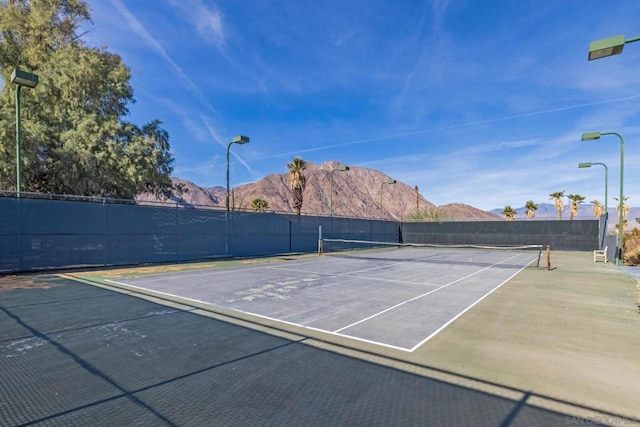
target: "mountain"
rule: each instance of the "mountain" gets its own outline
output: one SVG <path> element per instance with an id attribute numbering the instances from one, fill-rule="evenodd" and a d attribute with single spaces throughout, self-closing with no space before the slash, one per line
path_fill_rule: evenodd
<path id="1" fill-rule="evenodd" d="M 437 210 L 442 220 L 502 220 L 502 217 L 464 204 L 451 204 L 437 207 L 422 196 L 417 189 L 399 181 L 395 184 L 386 184 L 388 176 L 374 169 L 352 166 L 349 171 L 334 171 L 339 164 L 336 160 L 319 165 L 308 162 L 304 173 L 307 184 L 303 194 L 302 214 L 330 215 L 330 204 L 334 215 L 351 217 L 368 218 L 402 219 L 407 215 L 423 209 Z M 268 202 L 267 212 L 293 213 L 292 202 L 287 173 L 271 174 L 256 182 L 233 187 L 230 197 L 230 206 L 236 210 L 251 210 L 251 202 L 258 197 Z M 202 188 L 188 181 L 172 177 L 173 182 L 182 186 L 186 191 L 181 195 L 174 193 L 168 200 L 164 202 L 149 194 L 143 194 L 136 197 L 139 203 L 151 204 L 166 203 L 184 207 L 211 207 L 224 208 L 226 204 L 226 189 L 222 187 Z"/>
<path id="2" fill-rule="evenodd" d="M 453 220 L 476 221 L 495 221 L 504 219 L 502 216 L 489 212 L 481 210 L 465 204 L 453 203 L 452 204 L 442 205 L 437 208 L 441 213 L 444 220 Z"/>
<path id="3" fill-rule="evenodd" d="M 174 187 L 178 186 L 184 189 L 184 194 L 178 194 L 174 191 L 168 199 L 162 200 L 151 194 L 147 193 L 140 194 L 135 197 L 136 201 L 141 204 L 150 204 L 173 205 L 184 207 L 199 207 L 224 206 L 225 202 L 224 198 L 226 193 L 226 189 L 222 187 L 215 187 L 207 189 L 200 187 L 189 181 L 176 178 L 171 178 Z"/>

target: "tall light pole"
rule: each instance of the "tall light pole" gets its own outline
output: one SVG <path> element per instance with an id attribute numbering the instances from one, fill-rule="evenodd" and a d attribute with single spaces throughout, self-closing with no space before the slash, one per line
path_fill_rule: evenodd
<path id="1" fill-rule="evenodd" d="M 608 169 L 606 165 L 607 164 L 596 162 L 582 162 L 577 166 L 580 168 L 589 168 L 593 165 L 601 165 L 604 167 L 605 171 L 605 194 L 604 198 L 605 202 L 604 211 L 607 218 L 608 218 L 608 204 L 607 206 L 608 200 Z"/>
<path id="2" fill-rule="evenodd" d="M 623 191 L 624 173 L 624 139 L 619 133 L 613 132 L 590 132 L 582 134 L 582 141 L 597 140 L 603 135 L 616 135 L 620 140 L 620 187 L 619 210 L 618 241 L 618 249 L 616 254 L 618 267 L 621 264 L 623 252 L 623 230 L 624 232 L 623 223 L 623 209 L 624 195 Z"/>
<path id="3" fill-rule="evenodd" d="M 385 184 L 391 184 L 389 185 L 395 184 L 398 182 L 394 179 L 387 179 L 387 180 L 381 183 L 380 192 L 380 219 L 384 218 L 383 217 L 383 213 L 382 194 L 382 189 Z"/>
<path id="4" fill-rule="evenodd" d="M 229 143 L 227 147 L 226 156 L 226 211 L 229 212 L 230 208 L 230 174 L 229 170 L 230 170 L 229 166 L 230 160 L 230 148 L 232 144 L 245 144 L 250 141 L 249 137 L 240 135 L 233 138 Z"/>
<path id="5" fill-rule="evenodd" d="M 624 34 L 612 37 L 591 42 L 590 41 L 588 59 L 589 61 L 619 54 L 621 53 L 625 44 L 640 41 L 640 37 L 636 37 L 625 39 Z"/>
<path id="6" fill-rule="evenodd" d="M 18 198 L 20 197 L 21 187 L 22 166 L 21 155 L 21 140 L 20 101 L 21 87 L 34 88 L 38 83 L 38 76 L 34 74 L 17 69 L 14 69 L 11 75 L 10 82 L 16 84 L 15 98 L 16 108 L 16 194 Z"/>
<path id="7" fill-rule="evenodd" d="M 330 215 L 332 218 L 333 214 L 332 204 L 333 182 L 333 173 L 336 171 L 349 171 L 350 167 L 346 165 L 337 165 L 330 173 L 330 190 L 329 199 Z"/>

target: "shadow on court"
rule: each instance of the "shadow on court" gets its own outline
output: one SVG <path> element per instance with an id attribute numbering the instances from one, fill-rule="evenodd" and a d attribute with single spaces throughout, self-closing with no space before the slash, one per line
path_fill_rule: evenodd
<path id="1" fill-rule="evenodd" d="M 309 338 L 289 339 L 104 289 L 49 275 L 0 278 L 0 425 L 33 425 L 37 424 L 76 425 L 293 425 L 468 425 L 479 426 L 599 424 L 640 422 L 614 414 L 601 412 L 602 418 L 586 418 L 541 408 L 531 402 L 536 396 L 524 390 L 488 383 L 492 387 L 504 387 L 504 396 L 409 372 L 309 345 Z M 574 405 L 579 410 L 591 409 Z"/>

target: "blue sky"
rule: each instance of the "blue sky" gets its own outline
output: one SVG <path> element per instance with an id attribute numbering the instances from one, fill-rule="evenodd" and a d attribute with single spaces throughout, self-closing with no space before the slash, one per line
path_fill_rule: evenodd
<path id="1" fill-rule="evenodd" d="M 620 141 L 616 136 L 604 136 L 600 141 L 580 142 L 581 133 L 595 130 L 620 132 L 625 138 L 625 192 L 632 207 L 640 204 L 640 42 L 627 44 L 621 55 L 587 62 L 588 42 L 621 34 L 628 38 L 640 36 L 640 2 L 636 0 L 492 0 L 367 0 L 90 0 L 93 22 L 83 39 L 91 46 L 106 46 L 110 52 L 119 54 L 131 70 L 136 102 L 130 106 L 130 120 L 140 125 L 157 117 L 169 133 L 175 164 L 174 176 L 205 186 L 226 186 L 226 145 L 234 135 L 249 135 L 251 143 L 231 147 L 231 186 L 254 181 L 272 173 L 283 173 L 294 155 L 315 163 L 336 160 L 344 164 L 373 168 L 419 189 L 434 204 L 464 203 L 486 210 L 510 205 L 517 209 L 528 200 L 546 203 L 551 192 L 564 190 L 604 201 L 604 168 L 577 169 L 578 162 L 604 162 L 609 168 L 609 197 L 619 194 Z"/>

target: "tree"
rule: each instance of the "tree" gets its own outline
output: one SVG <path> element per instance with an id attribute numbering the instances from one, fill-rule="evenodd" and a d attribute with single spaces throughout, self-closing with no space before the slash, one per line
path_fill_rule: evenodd
<path id="1" fill-rule="evenodd" d="M 573 220 L 579 209 L 579 204 L 583 202 L 585 198 L 586 197 L 576 194 L 570 194 L 566 197 L 570 200 L 571 200 L 570 209 L 570 220 Z"/>
<path id="2" fill-rule="evenodd" d="M 558 219 L 562 220 L 562 212 L 564 204 L 563 205 L 562 197 L 564 197 L 565 190 L 561 191 L 558 191 L 550 194 L 550 200 L 554 200 L 554 204 L 557 210 L 558 214 Z"/>
<path id="3" fill-rule="evenodd" d="M 303 193 L 306 186 L 306 178 L 303 173 L 306 168 L 306 163 L 303 159 L 296 157 L 291 161 L 293 162 L 287 164 L 290 187 L 292 191 L 293 207 L 297 215 L 301 215 L 301 210 L 303 203 Z"/>
<path id="4" fill-rule="evenodd" d="M 625 265 L 629 265 L 636 266 L 640 265 L 640 230 L 634 227 L 630 234 L 629 232 L 623 236 L 624 242 L 623 246 L 625 249 L 624 257 L 623 255 Z"/>
<path id="5" fill-rule="evenodd" d="M 502 214 L 505 215 L 507 221 L 512 221 L 514 220 L 516 215 L 517 215 L 517 211 L 513 209 L 510 205 L 508 205 L 503 209 Z"/>
<path id="6" fill-rule="evenodd" d="M 269 205 L 267 201 L 261 198 L 256 198 L 251 201 L 251 208 L 257 211 L 258 212 L 265 212 L 267 208 L 268 209 Z"/>
<path id="7" fill-rule="evenodd" d="M 8 78 L 16 67 L 39 75 L 39 84 L 22 97 L 22 128 L 21 149 L 23 165 L 23 190 L 84 195 L 130 198 L 141 192 L 149 192 L 159 196 L 170 195 L 173 158 L 170 153 L 169 136 L 158 119 L 139 126 L 122 119 L 128 113 L 127 105 L 134 102 L 130 71 L 117 55 L 110 53 L 104 48 L 89 48 L 82 41 L 77 29 L 91 19 L 87 4 L 81 0 L 11 0 L 0 2 L 0 65 L 4 82 L 0 100 L 0 189 L 15 187 L 15 147 L 14 86 Z"/>
<path id="8" fill-rule="evenodd" d="M 535 217 L 535 212 L 538 208 L 538 204 L 535 203 L 531 200 L 530 200 L 526 202 L 525 207 L 527 210 L 526 215 L 527 213 L 527 217 L 531 220 Z"/>
<path id="9" fill-rule="evenodd" d="M 628 224 L 628 220 L 627 219 L 623 219 L 622 225 L 623 233 L 624 233 Z M 620 226 L 619 222 L 616 222 L 615 225 L 615 234 L 618 235 Z"/>
<path id="10" fill-rule="evenodd" d="M 604 208 L 597 198 L 590 202 L 593 204 L 593 211 L 594 215 L 598 220 L 604 213 Z"/>
<path id="11" fill-rule="evenodd" d="M 416 222 L 435 222 L 447 220 L 446 213 L 441 209 L 437 207 L 425 207 L 416 212 L 413 212 L 406 215 L 404 219 L 405 221 Z"/>
<path id="12" fill-rule="evenodd" d="M 629 211 L 629 208 L 625 201 L 629 199 L 629 197 L 627 196 L 623 196 L 622 207 L 623 211 L 622 216 L 623 214 L 623 220 L 627 215 Z M 617 214 L 619 217 L 620 213 L 620 204 L 618 203 L 617 202 L 616 207 Z M 612 198 L 618 202 L 619 202 L 619 198 L 618 197 L 614 197 Z"/>

